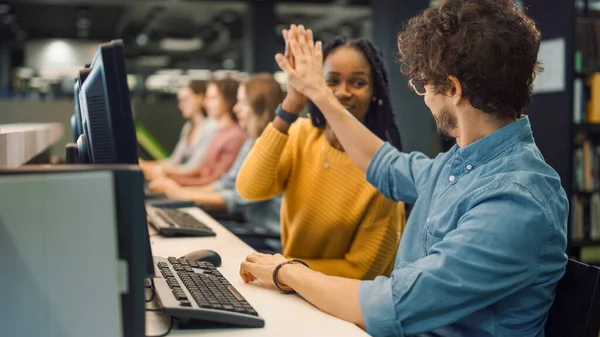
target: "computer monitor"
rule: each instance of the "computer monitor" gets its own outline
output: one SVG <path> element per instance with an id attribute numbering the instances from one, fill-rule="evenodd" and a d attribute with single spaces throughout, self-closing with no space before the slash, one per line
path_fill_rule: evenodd
<path id="1" fill-rule="evenodd" d="M 138 164 L 137 142 L 126 75 L 122 40 L 115 40 L 110 42 L 99 45 L 90 67 L 89 74 L 81 86 L 79 95 L 83 134 L 77 141 L 81 163 L 106 164 Z"/>
<path id="2" fill-rule="evenodd" d="M 98 296 L 78 297 L 87 292 L 119 290 L 120 294 L 123 333 L 118 336 L 135 337 L 145 336 L 144 279 L 148 277 L 147 267 L 153 265 L 147 224 L 143 190 L 144 178 L 138 167 L 133 165 L 27 165 L 16 169 L 0 168 L 0 199 L 12 194 L 14 200 L 4 200 L 0 205 L 0 233 L 10 233 L 0 237 L 0 254 L 4 259 L 10 272 L 0 277 L 0 298 L 8 304 L 9 318 L 16 317 L 19 324 L 27 321 L 26 312 L 31 311 L 37 322 L 24 328 L 24 332 L 38 332 L 43 330 L 37 324 L 50 327 L 50 335 L 75 336 L 74 332 L 96 324 L 94 319 L 87 320 L 86 314 L 76 315 L 72 332 L 68 324 L 69 312 L 73 313 L 73 307 L 94 310 Z M 106 309 L 114 298 L 109 298 L 97 307 Z M 42 203 L 55 193 L 62 196 Z M 29 211 L 34 215 L 23 217 L 23 210 Z M 102 317 L 101 322 L 109 322 L 108 317 Z M 17 307 L 10 307 L 11 302 L 18 303 Z M 66 312 L 52 312 L 52 309 L 62 310 Z M 8 280 L 7 289 L 2 280 Z M 8 331 L 20 331 L 12 329 L 9 323 Z M 42 334 L 24 334 L 31 336 Z"/>
<path id="3" fill-rule="evenodd" d="M 89 68 L 79 72 L 80 87 L 79 98 L 83 133 L 77 141 L 80 162 L 94 164 L 138 164 L 137 139 L 132 115 L 129 91 L 127 84 L 122 40 L 115 40 L 110 42 L 100 44 Z M 154 270 L 151 251 L 148 243 L 147 273 L 150 277 L 154 276 Z M 144 196 L 143 184 L 134 187 L 133 194 Z M 116 186 L 122 186 L 118 182 Z"/>
<path id="4" fill-rule="evenodd" d="M 84 68 L 78 72 L 78 74 L 74 81 L 74 113 L 71 117 L 70 123 L 73 135 L 73 141 L 76 143 L 82 133 L 83 134 L 82 124 L 82 120 L 80 106 L 80 90 L 82 84 L 90 73 L 90 68 Z"/>

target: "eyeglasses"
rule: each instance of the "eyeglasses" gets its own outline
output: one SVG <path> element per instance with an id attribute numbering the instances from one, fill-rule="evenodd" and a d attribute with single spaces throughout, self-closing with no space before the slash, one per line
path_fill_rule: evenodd
<path id="1" fill-rule="evenodd" d="M 415 93 L 423 97 L 426 93 L 426 87 L 425 89 L 426 80 L 422 79 L 411 79 L 409 82 L 412 88 Z"/>

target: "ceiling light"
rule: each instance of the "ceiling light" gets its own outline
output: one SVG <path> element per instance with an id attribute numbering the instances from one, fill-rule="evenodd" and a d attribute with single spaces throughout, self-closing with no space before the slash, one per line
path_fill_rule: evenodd
<path id="1" fill-rule="evenodd" d="M 135 65 L 139 67 L 148 67 L 157 68 L 166 67 L 169 63 L 171 61 L 170 57 L 165 55 L 166 56 L 142 56 L 138 57 L 135 61 Z"/>
<path id="2" fill-rule="evenodd" d="M 232 70 L 236 68 L 236 64 L 235 60 L 234 60 L 230 58 L 226 58 L 222 63 L 223 68 L 227 70 Z"/>
<path id="3" fill-rule="evenodd" d="M 0 4 L 0 15 L 6 14 L 10 12 L 10 6 L 7 4 Z"/>
<path id="4" fill-rule="evenodd" d="M 35 73 L 34 69 L 30 68 L 21 67 L 16 69 L 16 76 L 20 78 L 29 78 L 33 77 L 34 73 Z"/>
<path id="5" fill-rule="evenodd" d="M 176 52 L 188 52 L 200 50 L 203 46 L 203 42 L 202 39 L 198 38 L 185 39 L 181 38 L 165 38 L 160 41 L 160 47 L 162 50 Z"/>
<path id="6" fill-rule="evenodd" d="M 149 41 L 148 35 L 147 35 L 143 33 L 137 35 L 136 40 L 136 44 L 137 42 L 138 46 L 143 47 L 147 45 Z"/>
<path id="7" fill-rule="evenodd" d="M 89 18 L 83 17 L 81 17 L 77 19 L 76 23 L 76 27 L 79 29 L 89 29 L 91 26 L 91 21 Z"/>
<path id="8" fill-rule="evenodd" d="M 161 69 L 156 71 L 156 74 L 167 75 L 181 75 L 183 74 L 183 70 L 179 69 Z"/>
<path id="9" fill-rule="evenodd" d="M 210 70 L 202 69 L 190 69 L 187 71 L 187 75 L 193 80 L 210 80 L 212 77 L 212 73 Z"/>

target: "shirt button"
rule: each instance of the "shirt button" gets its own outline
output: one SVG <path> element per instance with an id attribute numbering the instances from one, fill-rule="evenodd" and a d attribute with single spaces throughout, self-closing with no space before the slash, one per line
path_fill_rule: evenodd
<path id="1" fill-rule="evenodd" d="M 451 175 L 449 178 L 449 181 L 452 182 L 455 180 L 455 176 Z"/>
<path id="2" fill-rule="evenodd" d="M 427 217 L 426 222 L 429 222 L 430 221 L 430 217 Z"/>
<path id="3" fill-rule="evenodd" d="M 468 164 L 466 167 L 467 170 L 471 170 L 472 169 L 472 165 Z"/>

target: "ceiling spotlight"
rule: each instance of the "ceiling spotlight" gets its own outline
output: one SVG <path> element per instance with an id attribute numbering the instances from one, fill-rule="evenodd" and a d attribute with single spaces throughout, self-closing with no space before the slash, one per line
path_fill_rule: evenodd
<path id="1" fill-rule="evenodd" d="M 236 68 L 236 64 L 235 60 L 234 60 L 230 58 L 226 58 L 222 63 L 222 67 L 227 70 L 232 70 Z"/>
<path id="2" fill-rule="evenodd" d="M 10 12 L 10 6 L 7 4 L 0 4 L 0 15 L 2 15 L 6 14 Z"/>
<path id="3" fill-rule="evenodd" d="M 91 26 L 91 21 L 89 18 L 85 17 L 81 17 L 77 19 L 76 24 L 77 28 L 80 29 L 89 29 Z"/>
<path id="4" fill-rule="evenodd" d="M 147 45 L 149 41 L 149 39 L 148 35 L 142 33 L 136 36 L 136 44 L 137 42 L 138 46 L 143 47 Z"/>

